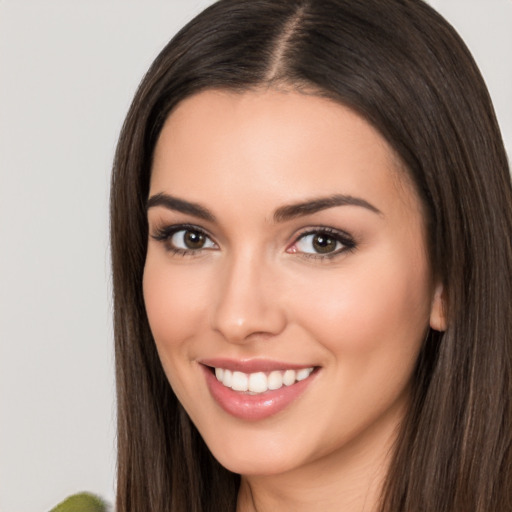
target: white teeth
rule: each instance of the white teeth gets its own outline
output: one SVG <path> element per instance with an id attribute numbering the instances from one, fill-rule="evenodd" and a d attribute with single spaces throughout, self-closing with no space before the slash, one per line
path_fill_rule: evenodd
<path id="1" fill-rule="evenodd" d="M 283 383 L 287 386 L 289 386 L 295 383 L 296 377 L 296 372 L 293 370 L 286 370 L 283 377 Z"/>
<path id="2" fill-rule="evenodd" d="M 276 390 L 282 387 L 283 385 L 283 377 L 282 372 L 278 371 L 273 371 L 269 374 L 268 379 L 268 389 L 272 390 Z"/>
<path id="3" fill-rule="evenodd" d="M 267 382 L 267 376 L 262 371 L 257 373 L 253 373 L 249 375 L 248 384 L 248 390 L 252 392 L 259 393 L 266 391 L 268 389 Z"/>
<path id="4" fill-rule="evenodd" d="M 254 394 L 263 393 L 269 390 L 275 390 L 280 389 L 283 385 L 290 386 L 297 382 L 308 378 L 313 371 L 314 367 L 300 369 L 296 371 L 291 369 L 279 371 L 271 371 L 268 375 L 263 372 L 259 372 L 248 374 L 238 371 L 233 372 L 227 369 L 215 368 L 215 374 L 218 381 L 222 383 L 225 387 L 231 388 L 236 391 L 247 392 Z"/>
<path id="5" fill-rule="evenodd" d="M 231 388 L 236 391 L 247 391 L 248 389 L 248 384 L 249 378 L 247 374 L 241 372 L 235 371 L 232 376 L 232 383 Z"/>
<path id="6" fill-rule="evenodd" d="M 312 370 L 312 368 L 305 368 L 298 371 L 297 370 L 296 376 L 296 380 L 299 381 L 306 379 L 311 374 Z"/>
<path id="7" fill-rule="evenodd" d="M 231 387 L 232 385 L 232 373 L 231 371 L 226 369 L 225 371 L 224 369 L 222 381 L 223 385 L 227 387 Z"/>

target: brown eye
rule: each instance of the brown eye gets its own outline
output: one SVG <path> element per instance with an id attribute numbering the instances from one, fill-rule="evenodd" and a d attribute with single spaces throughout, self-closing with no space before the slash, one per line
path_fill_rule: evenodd
<path id="1" fill-rule="evenodd" d="M 323 255 L 333 253 L 343 248 L 343 244 L 333 235 L 326 232 L 319 231 L 314 233 L 310 233 L 302 236 L 296 243 L 296 247 L 301 253 Z"/>
<path id="2" fill-rule="evenodd" d="M 346 251 L 354 249 L 356 245 L 353 239 L 347 232 L 325 228 L 308 232 L 299 237 L 293 245 L 290 252 L 295 253 L 301 253 L 305 256 L 316 257 L 333 257 Z"/>
<path id="3" fill-rule="evenodd" d="M 314 235 L 312 241 L 312 245 L 316 252 L 323 254 L 332 252 L 336 250 L 337 248 L 338 241 L 331 236 L 325 233 L 321 233 Z"/>
<path id="4" fill-rule="evenodd" d="M 206 238 L 204 234 L 200 232 L 188 230 L 184 232 L 183 239 L 184 245 L 189 249 L 201 249 L 205 244 Z"/>
<path id="5" fill-rule="evenodd" d="M 217 248 L 216 244 L 202 231 L 198 229 L 188 228 L 182 228 L 175 231 L 171 234 L 160 237 L 161 240 L 167 240 L 170 249 L 177 251 L 200 251 L 204 249 L 213 249 Z"/>

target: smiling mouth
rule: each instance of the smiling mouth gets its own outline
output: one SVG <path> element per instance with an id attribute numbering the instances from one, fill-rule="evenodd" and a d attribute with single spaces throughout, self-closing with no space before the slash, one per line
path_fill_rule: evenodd
<path id="1" fill-rule="evenodd" d="M 303 368 L 298 370 L 291 369 L 283 370 L 276 370 L 269 372 L 264 372 L 246 373 L 239 371 L 233 371 L 224 368 L 216 367 L 213 368 L 216 378 L 222 385 L 235 391 L 246 392 L 249 394 L 260 394 L 269 391 L 277 390 L 285 386 L 290 386 L 308 378 L 316 367 Z"/>
<path id="2" fill-rule="evenodd" d="M 237 418 L 249 421 L 254 421 L 266 419 L 284 410 L 293 402 L 304 394 L 320 371 L 320 366 L 306 366 L 266 360 L 239 361 L 228 359 L 211 359 L 199 361 L 203 372 L 211 396 L 224 411 Z"/>

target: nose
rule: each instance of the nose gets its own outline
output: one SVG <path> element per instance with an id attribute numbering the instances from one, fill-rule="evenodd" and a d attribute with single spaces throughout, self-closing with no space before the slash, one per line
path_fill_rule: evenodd
<path id="1" fill-rule="evenodd" d="M 214 330 L 220 333 L 229 343 L 246 343 L 252 340 L 272 337 L 282 332 L 286 324 L 286 317 L 284 305 L 279 297 L 279 280 L 271 268 L 271 263 L 266 264 L 251 254 L 247 254 L 226 263 L 219 275 L 211 323 Z"/>

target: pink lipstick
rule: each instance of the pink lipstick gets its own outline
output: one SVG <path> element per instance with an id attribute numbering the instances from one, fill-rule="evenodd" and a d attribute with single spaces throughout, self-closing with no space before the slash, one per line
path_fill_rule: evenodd
<path id="1" fill-rule="evenodd" d="M 314 366 L 308 366 L 268 360 L 251 360 L 209 359 L 200 361 L 210 393 L 223 410 L 235 417 L 245 420 L 254 421 L 265 419 L 280 412 L 304 393 L 316 376 L 318 368 Z"/>

